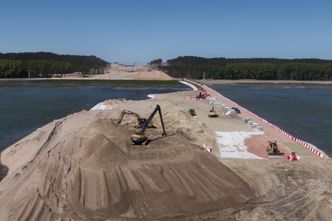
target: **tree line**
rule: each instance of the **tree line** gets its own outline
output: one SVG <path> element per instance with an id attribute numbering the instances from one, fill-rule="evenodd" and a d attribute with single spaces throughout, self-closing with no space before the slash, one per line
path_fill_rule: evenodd
<path id="1" fill-rule="evenodd" d="M 332 80 L 332 60 L 312 59 L 286 59 L 264 58 L 240 58 L 236 59 L 222 58 L 208 58 L 189 56 L 184 56 L 169 60 L 164 64 L 163 64 L 158 67 L 171 76 L 177 78 L 187 78 L 200 79 L 204 78 L 217 79 L 248 79 L 271 80 Z"/>
<path id="2" fill-rule="evenodd" d="M 16 78 L 39 77 L 50 77 L 54 74 L 67 74 L 75 72 L 80 72 L 84 74 L 99 73 L 109 64 L 105 61 L 95 56 L 66 55 L 60 55 L 52 53 L 46 52 L 28 52 L 26 53 L 0 53 L 0 78 Z"/>

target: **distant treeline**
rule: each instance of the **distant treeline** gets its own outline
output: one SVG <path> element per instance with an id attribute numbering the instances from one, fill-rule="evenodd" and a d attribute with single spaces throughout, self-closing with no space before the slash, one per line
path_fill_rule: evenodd
<path id="1" fill-rule="evenodd" d="M 0 53 L 0 78 L 16 78 L 39 77 L 49 77 L 54 74 L 66 74 L 76 72 L 81 72 L 84 74 L 97 73 L 107 66 L 107 62 L 95 56 L 62 55 L 52 53 L 44 52 L 38 52 L 34 53 L 8 53 L 4 54 Z"/>
<path id="2" fill-rule="evenodd" d="M 241 59 L 215 58 L 207 58 L 188 56 L 168 60 L 165 65 L 159 65 L 160 68 L 171 76 L 178 78 L 187 78 L 200 79 L 204 78 L 221 79 L 249 79 L 272 80 L 332 80 L 332 60 L 310 59 L 285 59 L 263 58 Z"/>

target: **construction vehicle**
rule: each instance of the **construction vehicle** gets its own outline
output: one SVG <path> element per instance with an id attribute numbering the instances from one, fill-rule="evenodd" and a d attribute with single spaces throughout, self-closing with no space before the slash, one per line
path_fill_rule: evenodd
<path id="1" fill-rule="evenodd" d="M 238 108 L 234 107 L 231 107 L 231 109 L 235 111 L 236 114 L 241 114 L 241 112 Z"/>
<path id="2" fill-rule="evenodd" d="M 199 90 L 196 95 L 196 99 L 205 99 L 207 96 L 206 92 L 204 91 Z"/>
<path id="3" fill-rule="evenodd" d="M 154 116 L 157 112 L 159 112 L 159 116 L 161 121 L 162 129 L 163 131 L 162 136 L 167 136 L 165 129 L 162 115 L 160 106 L 158 105 L 157 104 L 154 110 L 147 119 L 144 124 L 140 130 L 135 132 L 135 134 L 132 134 L 131 137 L 130 136 L 132 142 L 136 145 L 140 145 L 149 139 L 148 138 L 145 134 L 144 134 L 148 124 L 151 122 Z"/>
<path id="4" fill-rule="evenodd" d="M 188 111 L 189 114 L 194 117 L 197 117 L 197 115 L 194 108 L 190 108 Z"/>
<path id="5" fill-rule="evenodd" d="M 218 117 L 218 115 L 215 110 L 214 107 L 213 105 L 208 114 L 209 119 L 210 118 L 214 118 Z"/>
<path id="6" fill-rule="evenodd" d="M 280 157 L 284 156 L 284 153 L 280 152 L 279 148 L 277 144 L 277 141 L 271 142 L 273 141 L 268 141 L 268 143 L 267 152 L 269 157 Z"/>
<path id="7" fill-rule="evenodd" d="M 138 114 L 134 112 L 127 110 L 123 110 L 120 115 L 119 120 L 118 118 L 117 124 L 120 124 L 122 121 L 125 115 L 131 115 L 135 117 L 136 117 L 137 121 L 137 126 L 134 127 L 141 128 L 142 128 L 147 119 L 145 118 L 143 118 Z M 154 128 L 152 121 L 147 125 L 147 127 L 152 128 Z"/>

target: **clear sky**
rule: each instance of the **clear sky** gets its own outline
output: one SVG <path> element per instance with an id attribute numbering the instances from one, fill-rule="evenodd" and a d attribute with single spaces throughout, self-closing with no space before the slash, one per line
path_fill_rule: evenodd
<path id="1" fill-rule="evenodd" d="M 310 57 L 332 59 L 332 0 L 195 0 L 20 0 L 0 0 L 0 52 L 43 51 L 50 51 L 56 53 L 94 55 L 101 57 L 109 61 L 117 61 L 129 64 L 136 62 L 146 62 L 159 57 L 165 59 L 171 58 L 183 55 L 192 55 L 210 57 L 258 57 L 303 58 Z"/>

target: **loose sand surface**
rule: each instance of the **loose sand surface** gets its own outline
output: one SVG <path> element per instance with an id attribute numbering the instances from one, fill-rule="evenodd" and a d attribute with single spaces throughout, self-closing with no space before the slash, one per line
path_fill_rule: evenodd
<path id="1" fill-rule="evenodd" d="M 127 67 L 123 65 L 119 64 L 113 63 L 110 67 L 106 69 L 105 74 L 95 75 L 88 78 L 97 79 L 106 79 L 110 80 L 114 79 L 129 80 L 171 80 L 174 78 L 172 78 L 165 73 L 156 69 L 151 68 L 149 65 L 139 65 L 132 67 Z"/>
<path id="2" fill-rule="evenodd" d="M 242 116 L 225 115 L 223 109 L 216 109 L 220 117 L 212 119 L 207 117 L 211 100 L 200 100 L 192 99 L 197 92 L 188 91 L 157 95 L 152 99 L 141 101 L 109 100 L 89 111 L 83 111 L 52 122 L 39 129 L 2 152 L 1 162 L 9 168 L 8 173 L 0 183 L 0 220 L 272 220 L 329 220 L 332 216 L 332 160 L 309 155 L 298 162 L 290 162 L 284 159 L 271 160 L 266 159 L 266 140 L 274 138 L 272 131 L 264 131 L 264 135 L 257 135 L 245 140 L 247 151 L 263 159 L 237 159 L 223 158 L 222 145 L 216 142 L 216 132 L 255 132 L 252 127 L 243 123 Z M 131 116 L 126 116 L 120 125 L 115 124 L 122 109 L 134 111 L 146 118 L 158 103 L 161 107 L 168 136 L 163 137 L 159 118 L 157 114 L 152 122 L 157 128 L 148 128 L 145 133 L 151 141 L 148 145 L 137 146 L 132 144 L 129 137 L 135 131 L 136 119 Z M 188 112 L 189 107 L 195 109 L 197 117 L 191 116 Z M 284 140 L 284 149 L 287 150 L 289 144 Z M 205 150 L 203 146 L 212 148 L 212 152 Z"/>

